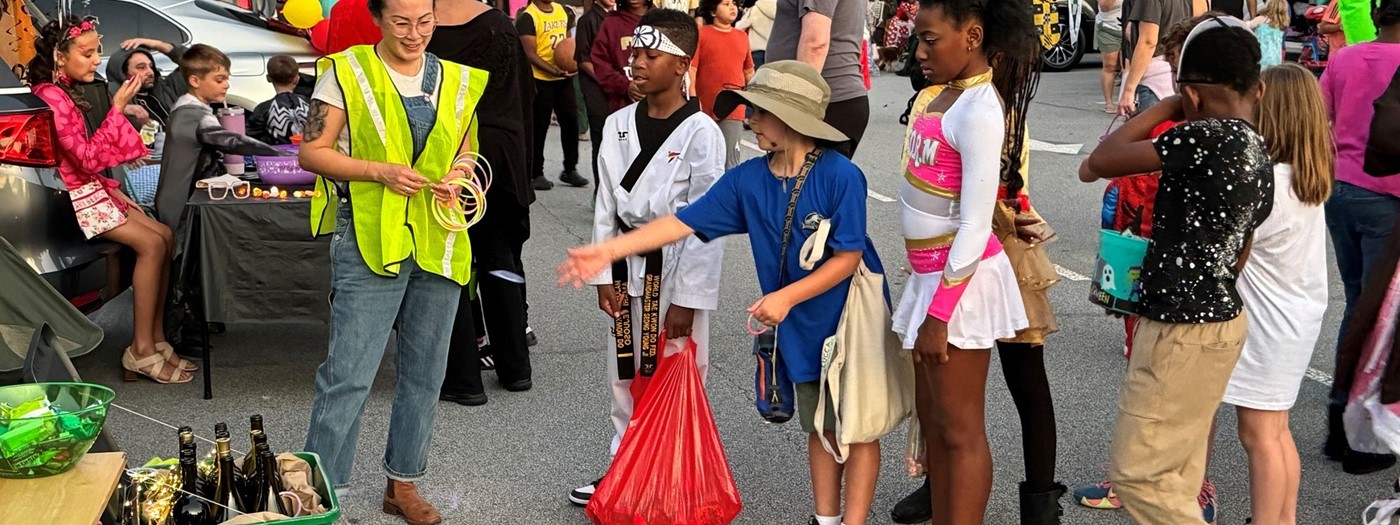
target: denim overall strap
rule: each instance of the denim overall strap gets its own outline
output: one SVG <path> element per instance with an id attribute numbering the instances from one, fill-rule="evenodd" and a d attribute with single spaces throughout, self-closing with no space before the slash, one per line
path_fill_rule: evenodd
<path id="1" fill-rule="evenodd" d="M 436 109 L 432 102 L 432 97 L 438 86 L 440 73 L 440 64 L 436 56 L 431 54 L 425 54 L 424 72 L 422 83 L 423 96 L 409 97 L 401 96 L 413 141 L 413 162 L 417 161 L 425 146 L 429 135 L 437 118 Z"/>

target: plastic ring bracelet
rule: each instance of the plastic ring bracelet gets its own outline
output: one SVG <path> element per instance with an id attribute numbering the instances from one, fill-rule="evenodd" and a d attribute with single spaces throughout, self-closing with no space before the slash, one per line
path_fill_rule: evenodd
<path id="1" fill-rule="evenodd" d="M 773 327 L 765 325 L 760 322 L 761 330 L 754 330 L 753 323 L 757 320 L 751 314 L 746 321 L 746 330 L 750 335 L 757 336 L 765 333 L 772 329 Z"/>
<path id="2" fill-rule="evenodd" d="M 464 193 L 457 198 L 448 202 L 436 201 L 437 205 L 432 207 L 434 216 L 438 223 L 449 231 L 463 231 L 478 223 L 483 217 L 486 210 L 485 192 L 472 181 L 467 179 L 453 179 L 442 184 L 460 187 Z"/>

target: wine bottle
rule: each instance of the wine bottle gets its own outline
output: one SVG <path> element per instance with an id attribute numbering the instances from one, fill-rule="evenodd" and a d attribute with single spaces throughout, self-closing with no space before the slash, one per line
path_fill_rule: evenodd
<path id="1" fill-rule="evenodd" d="M 258 464 L 262 470 L 258 476 L 260 491 L 255 502 L 255 506 L 251 507 L 254 511 L 262 511 L 286 514 L 279 496 L 285 489 L 281 479 L 280 470 L 276 460 L 266 442 L 260 442 L 257 450 L 258 458 Z"/>
<path id="2" fill-rule="evenodd" d="M 180 427 L 179 436 L 179 457 L 183 459 L 184 455 L 188 453 L 195 463 L 194 471 L 186 473 L 182 470 L 182 475 L 188 475 L 189 479 L 181 483 L 192 483 L 193 489 L 188 490 L 197 495 L 207 497 L 207 484 L 205 480 L 198 470 L 198 456 L 192 429 L 188 426 Z"/>
<path id="3" fill-rule="evenodd" d="M 183 490 L 176 499 L 171 511 L 173 525 L 214 525 L 210 518 L 209 507 L 197 496 L 198 470 L 196 459 L 196 448 L 193 442 L 192 432 L 183 429 L 180 435 L 181 442 L 179 459 Z"/>
<path id="4" fill-rule="evenodd" d="M 223 422 L 220 422 L 215 424 L 215 436 L 216 440 L 220 438 L 226 438 L 231 437 L 228 430 L 227 423 Z"/>
<path id="5" fill-rule="evenodd" d="M 250 424 L 249 439 L 250 437 L 249 449 L 241 461 L 242 472 L 246 475 L 250 475 L 258 470 L 254 464 L 257 458 L 256 449 L 260 435 L 265 440 L 265 433 L 263 425 L 263 419 L 261 415 L 254 415 L 250 417 Z"/>
<path id="6" fill-rule="evenodd" d="M 215 487 L 213 501 L 215 505 L 211 508 L 215 523 L 221 523 L 237 516 L 244 509 L 240 504 L 241 498 L 235 480 L 235 468 L 228 437 L 216 439 L 216 458 L 217 483 Z"/>
<path id="7" fill-rule="evenodd" d="M 263 428 L 262 415 L 254 415 L 250 417 L 249 444 L 249 449 L 243 458 L 238 462 L 239 470 L 236 477 L 236 481 L 240 486 L 245 508 L 252 509 L 257 509 L 257 500 L 265 490 L 261 478 L 261 468 L 258 464 L 258 457 L 257 450 L 260 443 L 266 444 L 266 438 Z"/>

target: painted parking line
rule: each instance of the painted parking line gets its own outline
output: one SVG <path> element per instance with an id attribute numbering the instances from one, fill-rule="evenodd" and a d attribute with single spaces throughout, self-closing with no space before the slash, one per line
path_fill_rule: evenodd
<path id="1" fill-rule="evenodd" d="M 1037 151 L 1054 153 L 1068 155 L 1078 155 L 1083 148 L 1083 144 L 1057 144 L 1031 139 L 1029 148 L 1033 151 Z"/>
<path id="2" fill-rule="evenodd" d="M 1327 387 L 1331 387 L 1333 383 L 1333 376 L 1323 371 L 1309 367 L 1305 373 L 1305 378 L 1312 380 Z M 1091 278 L 1063 267 L 1057 264 L 1054 265 L 1057 274 L 1071 281 L 1081 282 L 1091 280 Z"/>
<path id="3" fill-rule="evenodd" d="M 1090 281 L 1091 279 L 1087 276 L 1073 271 L 1056 264 L 1054 266 L 1056 271 L 1060 276 L 1073 281 Z"/>

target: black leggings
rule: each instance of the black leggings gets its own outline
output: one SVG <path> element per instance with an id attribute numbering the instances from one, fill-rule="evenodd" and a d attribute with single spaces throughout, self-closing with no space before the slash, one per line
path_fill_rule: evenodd
<path id="1" fill-rule="evenodd" d="M 1023 451 L 1026 474 L 1026 492 L 1031 493 L 1049 492 L 1055 485 L 1056 445 L 1056 423 L 1044 360 L 1044 345 L 998 342 L 997 346 L 1002 369 L 1009 390 L 1017 409 L 1022 428 Z"/>

